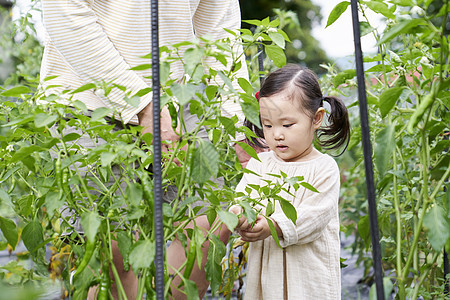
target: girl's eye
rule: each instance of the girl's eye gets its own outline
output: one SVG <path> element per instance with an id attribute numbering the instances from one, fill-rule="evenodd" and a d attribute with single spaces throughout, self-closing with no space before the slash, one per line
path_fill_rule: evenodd
<path id="1" fill-rule="evenodd" d="M 286 124 L 282 126 L 286 128 L 293 126 L 291 125 L 295 125 L 293 124 Z"/>
<path id="2" fill-rule="evenodd" d="M 264 127 L 268 128 L 272 128 L 272 125 L 265 124 Z"/>

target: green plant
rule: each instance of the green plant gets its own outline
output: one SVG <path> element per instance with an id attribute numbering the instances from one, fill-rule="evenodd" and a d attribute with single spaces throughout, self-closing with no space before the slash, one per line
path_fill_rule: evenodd
<path id="1" fill-rule="evenodd" d="M 374 147 L 373 155 L 376 174 L 378 219 L 380 226 L 382 251 L 384 267 L 396 284 L 397 299 L 416 298 L 420 295 L 426 299 L 435 299 L 443 295 L 443 286 L 450 281 L 443 274 L 443 249 L 450 250 L 450 210 L 448 178 L 450 170 L 449 141 L 448 137 L 450 120 L 449 107 L 449 50 L 448 27 L 449 2 L 444 0 L 438 10 L 430 9 L 434 1 L 402 0 L 386 1 L 361 1 L 359 7 L 364 20 L 360 22 L 362 34 L 374 34 L 380 52 L 373 56 L 366 55 L 363 61 L 374 64 L 366 72 L 371 134 Z M 349 175 L 343 194 L 346 210 L 346 230 L 354 233 L 356 229 L 361 241 L 353 246 L 361 252 L 370 248 L 369 223 L 364 202 L 352 203 L 353 199 L 364 199 L 365 195 L 359 183 L 364 183 L 359 149 L 354 148 L 362 136 L 356 128 L 349 148 L 356 162 Z M 355 70 L 346 70 L 336 75 L 333 82 L 334 88 L 341 87 L 341 91 L 354 87 Z M 369 9 L 385 17 L 387 26 L 382 33 L 372 27 L 365 13 Z M 349 7 L 349 1 L 342 1 L 332 12 L 328 20 L 329 26 Z M 360 256 L 360 260 L 370 263 L 370 259 Z M 347 200 L 346 193 L 354 196 Z"/>
<path id="2" fill-rule="evenodd" d="M 38 284 L 45 278 L 59 279 L 73 299 L 85 299 L 89 288 L 96 286 L 99 298 L 108 298 L 111 282 L 108 270 L 111 269 L 121 299 L 127 299 L 112 259 L 112 245 L 115 240 L 124 259 L 125 267 L 139 274 L 138 298 L 146 292 L 148 299 L 154 296 L 154 275 L 155 234 L 153 228 L 153 182 L 151 167 L 153 162 L 151 134 L 140 135 L 140 127 L 123 125 L 116 131 L 112 129 L 117 125 L 107 121 L 115 112 L 107 108 L 100 108 L 90 113 L 82 102 L 74 99 L 76 94 L 89 89 L 102 89 L 106 96 L 115 88 L 122 88 L 102 83 L 89 83 L 72 91 L 64 91 L 62 95 L 48 95 L 35 90 L 35 85 L 20 85 L 10 88 L 0 88 L 0 196 L 1 204 L 0 215 L 1 243 L 14 249 L 22 241 L 35 265 L 30 269 L 14 271 L 12 262 L 0 267 L 0 278 L 8 285 Z M 178 142 L 169 153 L 163 153 L 163 187 L 177 186 L 177 194 L 171 205 L 164 203 L 164 240 L 170 241 L 176 238 L 185 246 L 187 260 L 175 273 L 182 278 L 182 286 L 189 299 L 197 297 L 197 288 L 189 278 L 192 268 L 202 259 L 201 246 L 207 238 L 210 243 L 206 271 L 213 293 L 217 293 L 222 283 L 221 263 L 226 251 L 225 246 L 213 233 L 224 226 L 233 229 L 237 222 L 237 216 L 227 211 L 226 207 L 235 201 L 235 187 L 242 173 L 242 168 L 231 145 L 238 132 L 250 134 L 247 127 L 236 127 L 237 117 L 224 117 L 221 112 L 221 100 L 230 97 L 240 99 L 244 113 L 250 120 L 257 121 L 259 109 L 253 94 L 252 84 L 243 78 L 236 78 L 236 71 L 243 66 L 233 52 L 234 44 L 242 44 L 245 48 L 256 47 L 254 42 L 263 42 L 269 56 L 277 66 L 285 63 L 285 57 L 282 48 L 287 38 L 282 30 L 277 29 L 278 20 L 254 21 L 262 28 L 256 34 L 243 30 L 241 34 L 230 31 L 232 38 L 215 42 L 203 37 L 200 41 L 184 42 L 168 47 L 161 47 L 161 106 L 167 106 L 175 117 L 175 108 L 189 104 L 191 113 L 197 115 L 201 122 L 191 131 L 183 131 Z M 212 228 L 206 234 L 197 226 L 191 229 L 184 228 L 200 214 L 206 214 Z M 170 64 L 179 61 L 183 64 L 186 75 L 180 83 L 170 78 Z M 80 234 L 70 218 L 62 213 L 61 207 L 72 210 L 79 216 L 84 234 Z M 204 64 L 209 57 L 224 63 L 223 70 L 213 69 Z M 139 97 L 150 91 L 145 89 L 125 99 L 132 105 L 138 105 Z M 204 140 L 196 136 L 201 127 L 206 127 L 210 140 Z M 85 147 L 78 141 L 82 138 L 88 138 L 95 147 Z M 52 255 L 50 260 L 45 257 L 47 245 L 51 245 Z M 70 105 L 58 104 L 59 96 L 69 100 Z M 224 178 L 224 186 L 218 186 L 214 178 Z M 172 279 L 167 272 L 166 296 Z M 184 118 L 181 112 L 178 119 L 184 129 Z M 245 147 L 254 157 L 257 153 L 250 147 Z M 143 71 L 149 65 L 135 67 Z M 233 64 L 227 64 L 227 57 L 231 57 Z M 180 48 L 188 49 L 181 56 Z M 10 280 L 12 273 L 17 280 Z M 193 207 L 194 202 L 203 204 Z M 43 79 L 51 82 L 52 78 Z"/>

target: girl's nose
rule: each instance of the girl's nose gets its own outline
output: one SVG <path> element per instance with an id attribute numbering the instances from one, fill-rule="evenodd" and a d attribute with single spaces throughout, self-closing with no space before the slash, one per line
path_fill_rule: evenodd
<path id="1" fill-rule="evenodd" d="M 282 131 L 276 131 L 274 135 L 275 140 L 282 140 L 284 139 L 284 135 Z"/>

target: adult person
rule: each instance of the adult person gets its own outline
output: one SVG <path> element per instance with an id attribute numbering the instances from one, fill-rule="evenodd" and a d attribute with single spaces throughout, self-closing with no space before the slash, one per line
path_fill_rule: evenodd
<path id="1" fill-rule="evenodd" d="M 152 93 L 142 96 L 137 107 L 129 105 L 124 99 L 127 93 L 134 93 L 151 86 L 151 70 L 129 70 L 133 67 L 148 63 L 148 58 L 143 58 L 151 50 L 151 36 L 150 23 L 151 13 L 149 0 L 42 0 L 43 19 L 46 30 L 45 47 L 41 70 L 41 79 L 54 75 L 56 78 L 40 83 L 46 92 L 57 94 L 67 89 L 73 90 L 89 82 L 106 82 L 125 87 L 125 91 L 114 87 L 106 97 L 101 91 L 88 90 L 74 95 L 74 99 L 82 101 L 90 111 L 105 106 L 119 113 L 115 116 L 123 123 L 143 126 L 143 133 L 152 131 Z M 197 37 L 207 35 L 216 40 L 229 36 L 223 28 L 234 29 L 240 28 L 240 10 L 238 0 L 159 0 L 159 32 L 160 46 L 191 40 Z M 115 265 L 117 266 L 129 299 L 136 298 L 137 281 L 134 274 L 123 270 L 122 261 L 118 248 L 114 246 Z M 179 136 L 172 128 L 170 115 L 166 107 L 161 110 L 161 140 L 176 141 Z M 184 250 L 180 243 L 173 242 L 168 250 L 168 264 L 176 268 L 182 264 L 184 259 Z M 195 268 L 190 278 L 196 282 L 199 290 L 200 298 L 204 295 L 208 286 L 203 268 Z M 241 123 L 244 118 L 240 105 L 235 101 L 227 101 L 222 104 L 224 114 L 230 116 L 237 115 Z M 175 63 L 170 70 L 179 79 L 183 77 L 183 66 Z M 205 218 L 199 217 L 196 224 L 208 230 L 209 226 Z M 243 66 L 238 72 L 238 77 L 248 78 L 244 59 Z M 226 243 L 230 233 L 226 230 L 221 232 L 220 238 Z M 224 68 L 219 62 L 211 62 L 210 66 L 217 68 Z M 184 296 L 174 289 L 174 298 L 178 299 Z M 206 259 L 208 248 L 204 247 L 204 256 Z M 168 145 L 164 144 L 163 151 L 167 150 Z"/>

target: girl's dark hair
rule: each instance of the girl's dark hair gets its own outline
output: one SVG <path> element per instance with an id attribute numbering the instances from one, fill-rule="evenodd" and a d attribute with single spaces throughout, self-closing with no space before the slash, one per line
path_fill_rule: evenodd
<path id="1" fill-rule="evenodd" d="M 295 99 L 299 101 L 306 114 L 313 118 L 318 109 L 323 106 L 323 101 L 329 102 L 331 108 L 326 125 L 321 127 L 317 131 L 317 136 L 318 144 L 325 149 L 337 149 L 345 146 L 340 154 L 344 152 L 348 145 L 350 137 L 350 126 L 346 107 L 342 100 L 336 97 L 330 96 L 323 97 L 316 74 L 307 68 L 292 64 L 288 64 L 282 68 L 270 73 L 263 82 L 259 94 L 259 98 L 272 96 L 287 90 L 291 91 L 291 99 Z M 245 125 L 251 129 L 259 138 L 264 138 L 263 130 L 246 120 Z M 267 148 L 259 139 L 251 139 L 256 146 Z"/>

